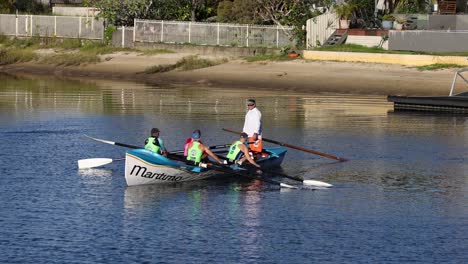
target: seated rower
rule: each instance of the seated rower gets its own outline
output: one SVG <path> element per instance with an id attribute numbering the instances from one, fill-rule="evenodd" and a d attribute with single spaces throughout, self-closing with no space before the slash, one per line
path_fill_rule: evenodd
<path id="1" fill-rule="evenodd" d="M 200 164 L 202 160 L 203 153 L 207 153 L 210 156 L 220 164 L 223 164 L 223 162 L 207 147 L 200 142 L 200 138 L 201 136 L 199 132 L 195 130 L 193 134 L 192 132 L 192 137 L 193 141 L 192 142 L 188 144 L 187 149 L 188 147 L 187 154 L 187 161 L 188 161 L 196 165 Z"/>
<path id="2" fill-rule="evenodd" d="M 166 157 L 167 157 L 167 151 L 164 145 L 163 139 L 159 138 L 160 129 L 156 128 L 152 128 L 151 131 L 151 135 L 145 142 L 145 146 L 144 148 L 151 151 L 162 155 Z"/>
<path id="3" fill-rule="evenodd" d="M 241 165 L 243 161 L 247 160 L 249 163 L 253 165 L 259 169 L 261 169 L 261 166 L 255 162 L 249 154 L 249 150 L 247 146 L 246 145 L 248 142 L 249 137 L 246 133 L 242 132 L 240 135 L 240 139 L 234 142 L 233 143 L 230 147 L 227 156 L 226 156 L 229 160 L 231 162 Z"/>
<path id="4" fill-rule="evenodd" d="M 187 157 L 188 153 L 188 148 L 189 144 L 193 142 L 195 140 L 191 137 L 189 137 L 188 139 L 187 137 L 184 147 L 184 156 Z M 200 137 L 200 139 L 197 141 L 202 144 L 203 144 L 202 139 L 201 141 L 201 131 L 198 129 L 197 129 L 192 132 L 192 135 L 197 135 L 197 133 Z M 206 159 L 207 159 L 207 153 L 205 152 L 203 152 L 202 157 L 202 161 Z"/>

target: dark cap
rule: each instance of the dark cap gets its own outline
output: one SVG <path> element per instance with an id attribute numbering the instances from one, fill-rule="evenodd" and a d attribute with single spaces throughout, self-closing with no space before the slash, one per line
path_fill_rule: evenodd
<path id="1" fill-rule="evenodd" d="M 240 135 L 241 138 L 248 138 L 248 135 L 244 132 L 243 131 Z"/>
<path id="2" fill-rule="evenodd" d="M 152 128 L 151 130 L 151 134 L 157 133 L 161 131 L 157 128 Z"/>
<path id="3" fill-rule="evenodd" d="M 248 99 L 247 102 L 247 104 L 256 104 L 256 101 L 253 99 Z"/>

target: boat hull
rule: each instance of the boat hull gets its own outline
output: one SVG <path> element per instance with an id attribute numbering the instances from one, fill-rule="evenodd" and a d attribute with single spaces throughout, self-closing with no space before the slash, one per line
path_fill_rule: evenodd
<path id="1" fill-rule="evenodd" d="M 143 149 L 135 149 L 126 152 L 125 171 L 125 177 L 127 185 L 131 186 L 149 184 L 158 184 L 182 182 L 204 179 L 212 177 L 219 174 L 221 172 L 207 168 L 201 168 L 197 166 L 191 166 L 179 161 L 175 161 L 153 152 Z M 280 166 L 286 153 L 286 149 L 282 147 L 267 149 L 268 153 L 266 157 L 259 158 L 257 162 L 265 168 Z M 237 168 L 232 168 L 234 174 L 236 169 Z"/>

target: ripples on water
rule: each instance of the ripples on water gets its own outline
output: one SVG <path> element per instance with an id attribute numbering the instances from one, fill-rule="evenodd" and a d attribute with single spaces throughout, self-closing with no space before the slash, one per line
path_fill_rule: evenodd
<path id="1" fill-rule="evenodd" d="M 0 263 L 135 263 L 152 262 L 185 263 L 189 262 L 240 263 L 331 263 L 355 262 L 388 263 L 463 263 L 467 261 L 468 201 L 466 116 L 458 116 L 393 113 L 392 106 L 381 96 L 302 93 L 261 90 L 220 89 L 215 87 L 150 87 L 134 83 L 114 82 L 85 83 L 66 81 L 17 79 L 2 76 L 0 91 L 0 134 L 2 139 L 0 157 Z M 255 97 L 263 114 L 265 137 L 348 158 L 349 162 L 339 163 L 306 153 L 290 150 L 283 165 L 283 173 L 334 183 L 335 188 L 324 190 L 279 190 L 274 186 L 244 179 L 225 178 L 173 185 L 125 187 L 123 161 L 116 161 L 102 168 L 77 171 L 77 159 L 100 157 L 121 158 L 125 149 L 89 141 L 83 134 L 135 145 L 142 145 L 151 127 L 159 127 L 169 150 L 181 149 L 192 129 L 201 128 L 204 142 L 211 145 L 228 143 L 235 139 L 234 135 L 221 131 L 223 127 L 241 129 L 245 112 L 245 99 Z"/>

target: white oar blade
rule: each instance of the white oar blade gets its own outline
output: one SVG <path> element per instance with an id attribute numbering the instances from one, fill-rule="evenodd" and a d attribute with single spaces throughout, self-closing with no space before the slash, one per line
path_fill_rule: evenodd
<path id="1" fill-rule="evenodd" d="M 333 185 L 328 183 L 314 180 L 305 180 L 304 179 L 303 184 L 306 185 L 321 187 L 332 187 Z"/>
<path id="2" fill-rule="evenodd" d="M 299 189 L 297 187 L 283 183 L 280 183 L 280 186 L 286 188 L 295 189 Z"/>
<path id="3" fill-rule="evenodd" d="M 94 158 L 90 159 L 86 159 L 78 160 L 78 167 L 79 169 L 92 168 L 102 166 L 111 163 L 113 160 L 109 158 Z"/>
<path id="4" fill-rule="evenodd" d="M 96 141 L 108 144 L 115 145 L 115 142 L 110 141 L 96 138 L 91 137 L 87 135 L 83 135 L 85 136 Z"/>

